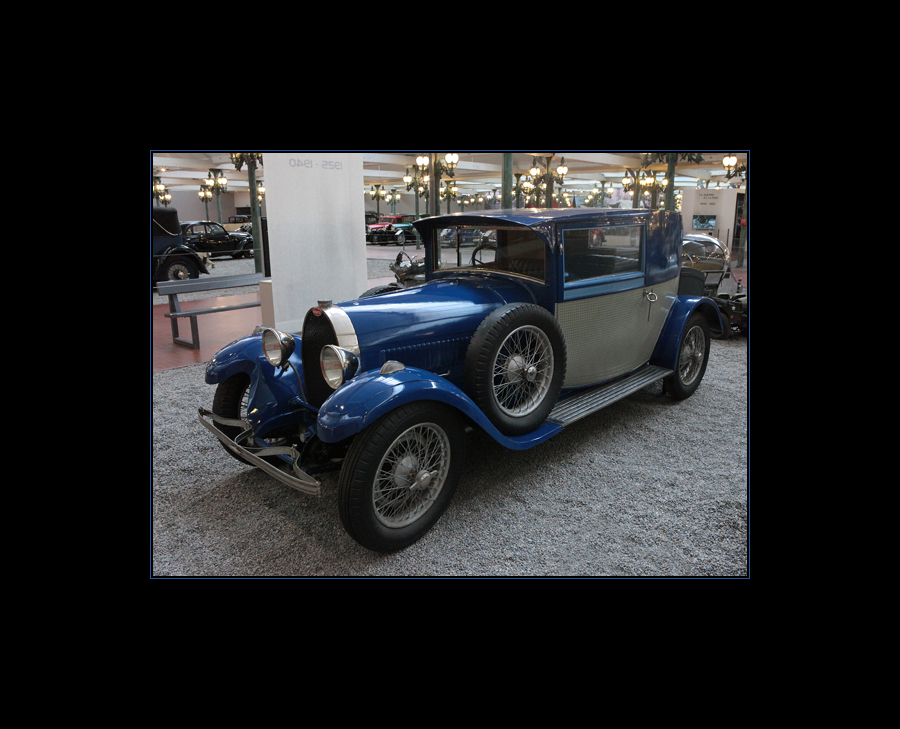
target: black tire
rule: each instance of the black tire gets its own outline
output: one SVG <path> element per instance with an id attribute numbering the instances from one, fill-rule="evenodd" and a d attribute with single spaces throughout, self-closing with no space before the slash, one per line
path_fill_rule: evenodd
<path id="1" fill-rule="evenodd" d="M 362 546 L 378 552 L 391 552 L 406 547 L 421 538 L 440 518 L 453 496 L 465 461 L 465 433 L 462 421 L 453 409 L 434 402 L 418 401 L 391 411 L 355 437 L 344 462 L 340 477 L 338 496 L 340 518 L 348 534 Z"/>
<path id="2" fill-rule="evenodd" d="M 247 419 L 247 400 L 250 384 L 250 379 L 248 375 L 241 373 L 233 376 L 219 384 L 215 391 L 212 410 L 217 415 L 231 419 Z M 216 427 L 233 440 L 243 431 L 240 427 L 223 425 L 216 423 Z M 226 452 L 237 460 L 247 465 L 253 465 L 219 441 Z M 281 461 L 277 456 L 271 456 L 263 459 L 275 465 L 280 465 Z M 263 439 L 271 445 L 279 445 L 284 443 L 278 439 Z"/>
<path id="3" fill-rule="evenodd" d="M 684 329 L 679 349 L 678 361 L 673 374 L 665 378 L 666 391 L 672 399 L 683 400 L 692 395 L 699 386 L 707 368 L 710 346 L 710 336 L 709 327 L 706 317 L 700 312 L 695 312 L 689 319 Z"/>
<path id="4" fill-rule="evenodd" d="M 467 393 L 494 425 L 505 435 L 521 435 L 532 431 L 543 422 L 557 401 L 565 377 L 566 353 L 564 338 L 558 322 L 547 310 L 537 305 L 520 303 L 502 306 L 487 316 L 476 331 L 467 350 L 465 365 L 465 385 Z"/>
<path id="5" fill-rule="evenodd" d="M 249 376 L 242 374 L 238 374 L 220 383 L 215 390 L 212 410 L 217 415 L 231 419 L 241 419 L 246 417 L 246 397 L 250 384 Z M 216 424 L 216 426 L 232 440 L 243 431 L 238 427 Z M 242 463 L 250 465 L 247 461 L 219 441 L 227 453 Z"/>
<path id="6" fill-rule="evenodd" d="M 174 281 L 199 278 L 199 270 L 195 263 L 190 258 L 182 257 L 174 257 L 165 261 L 159 273 L 158 281 Z"/>
<path id="7" fill-rule="evenodd" d="M 386 285 L 384 286 L 376 286 L 362 293 L 358 298 L 365 298 L 379 294 L 401 290 L 401 287 L 394 285 Z"/>

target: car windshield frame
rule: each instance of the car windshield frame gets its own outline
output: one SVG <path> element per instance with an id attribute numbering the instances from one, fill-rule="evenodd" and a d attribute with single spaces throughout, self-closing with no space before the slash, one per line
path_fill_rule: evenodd
<path id="1" fill-rule="evenodd" d="M 433 271 L 438 272 L 451 271 L 455 272 L 502 273 L 524 276 L 545 284 L 547 278 L 546 265 L 547 242 L 536 232 L 528 227 L 501 223 L 488 223 L 483 225 L 453 225 L 433 229 L 432 251 Z"/>

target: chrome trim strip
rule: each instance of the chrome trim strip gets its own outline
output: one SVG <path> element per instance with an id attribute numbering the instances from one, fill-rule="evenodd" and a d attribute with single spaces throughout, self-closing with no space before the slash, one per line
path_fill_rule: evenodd
<path id="1" fill-rule="evenodd" d="M 356 355 L 360 355 L 360 350 L 357 335 L 349 316 L 344 310 L 337 306 L 333 305 L 321 309 L 322 313 L 328 317 L 331 323 L 338 341 L 338 346 L 351 352 Z"/>
<path id="2" fill-rule="evenodd" d="M 217 428 L 213 423 L 207 422 L 206 416 L 217 422 L 232 424 L 243 422 L 224 419 L 203 408 L 198 408 L 200 423 L 217 437 L 227 447 L 253 465 L 282 483 L 301 492 L 317 496 L 321 494 L 320 483 L 300 469 L 298 463 L 300 455 L 294 447 L 274 447 L 256 448 L 252 451 L 237 442 L 252 437 L 252 430 L 244 430 L 234 441 Z M 294 475 L 289 474 L 259 457 L 256 453 L 264 453 L 271 456 L 286 455 L 292 459 L 292 468 Z"/>

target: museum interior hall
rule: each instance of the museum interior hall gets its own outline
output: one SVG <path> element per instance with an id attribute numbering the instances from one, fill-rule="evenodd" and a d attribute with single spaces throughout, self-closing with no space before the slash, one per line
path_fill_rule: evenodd
<path id="1" fill-rule="evenodd" d="M 667 204 L 683 212 L 684 230 L 716 237 L 726 247 L 731 266 L 746 290 L 749 276 L 748 211 L 749 151 L 677 152 L 652 153 L 623 151 L 435 152 L 291 152 L 238 153 L 251 160 L 236 164 L 231 152 L 152 150 L 152 208 L 171 208 L 180 222 L 209 221 L 231 231 L 251 228 L 254 206 L 266 235 L 272 230 L 274 199 L 306 222 L 336 205 L 363 212 L 340 231 L 329 229 L 315 246 L 322 250 L 336 245 L 335 237 L 351 238 L 366 263 L 366 282 L 372 286 L 391 284 L 396 278 L 389 266 L 401 252 L 409 258 L 422 257 L 421 242 L 408 234 L 402 245 L 381 245 L 364 242 L 370 225 L 381 219 L 406 222 L 434 214 L 467 213 L 506 208 L 665 208 Z M 169 298 L 152 289 L 151 326 L 154 370 L 205 361 L 222 345 L 250 330 L 260 319 L 258 285 L 191 293 L 178 297 L 179 307 L 206 311 L 227 307 L 245 306 L 189 320 L 183 317 L 172 323 Z M 276 162 L 290 175 L 341 173 L 356 165 L 350 186 L 359 199 L 342 203 L 333 196 L 295 194 L 273 179 Z M 213 255 L 205 274 L 179 272 L 174 276 L 197 275 L 201 280 L 259 272 L 271 274 L 260 250 L 255 257 Z M 200 332 L 198 349 L 175 344 L 174 327 L 184 333 L 194 323 Z"/>
<path id="2" fill-rule="evenodd" d="M 749 578 L 749 150 L 677 151 L 385 151 L 280 149 L 258 152 L 151 150 L 151 367 L 150 572 L 152 578 Z"/>

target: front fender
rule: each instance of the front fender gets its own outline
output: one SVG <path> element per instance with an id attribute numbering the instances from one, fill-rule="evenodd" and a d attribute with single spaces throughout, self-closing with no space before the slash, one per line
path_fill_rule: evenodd
<path id="1" fill-rule="evenodd" d="M 272 429 L 309 421 L 313 418 L 307 413 L 316 411 L 302 400 L 300 379 L 302 372 L 299 337 L 295 337 L 298 341 L 290 360 L 293 366 L 283 370 L 272 366 L 266 358 L 263 352 L 260 334 L 254 334 L 231 343 L 218 352 L 207 364 L 205 380 L 208 384 L 218 384 L 238 374 L 249 376 L 250 386 L 248 396 L 247 417 L 258 437 L 265 437 Z"/>
<path id="2" fill-rule="evenodd" d="M 250 375 L 255 371 L 260 357 L 264 357 L 261 342 L 261 335 L 254 334 L 235 341 L 221 349 L 207 364 L 205 375 L 206 384 L 218 384 L 239 373 L 244 373 Z"/>
<path id="3" fill-rule="evenodd" d="M 414 401 L 428 400 L 442 403 L 454 408 L 504 446 L 514 450 L 524 450 L 545 441 L 560 431 L 562 426 L 546 422 L 533 432 L 522 436 L 508 437 L 498 431 L 468 396 L 454 384 L 431 372 L 412 367 L 383 376 L 379 370 L 372 370 L 352 380 L 334 393 L 320 408 L 317 427 L 318 437 L 325 442 L 337 442 L 357 434 L 392 410 Z"/>
<path id="4" fill-rule="evenodd" d="M 681 295 L 676 297 L 675 302 L 670 312 L 650 360 L 651 364 L 672 370 L 677 368 L 681 340 L 684 328 L 691 315 L 696 311 L 701 311 L 706 317 L 712 333 L 719 335 L 724 331 L 724 325 L 718 308 L 714 301 L 707 297 L 686 296 Z"/>

